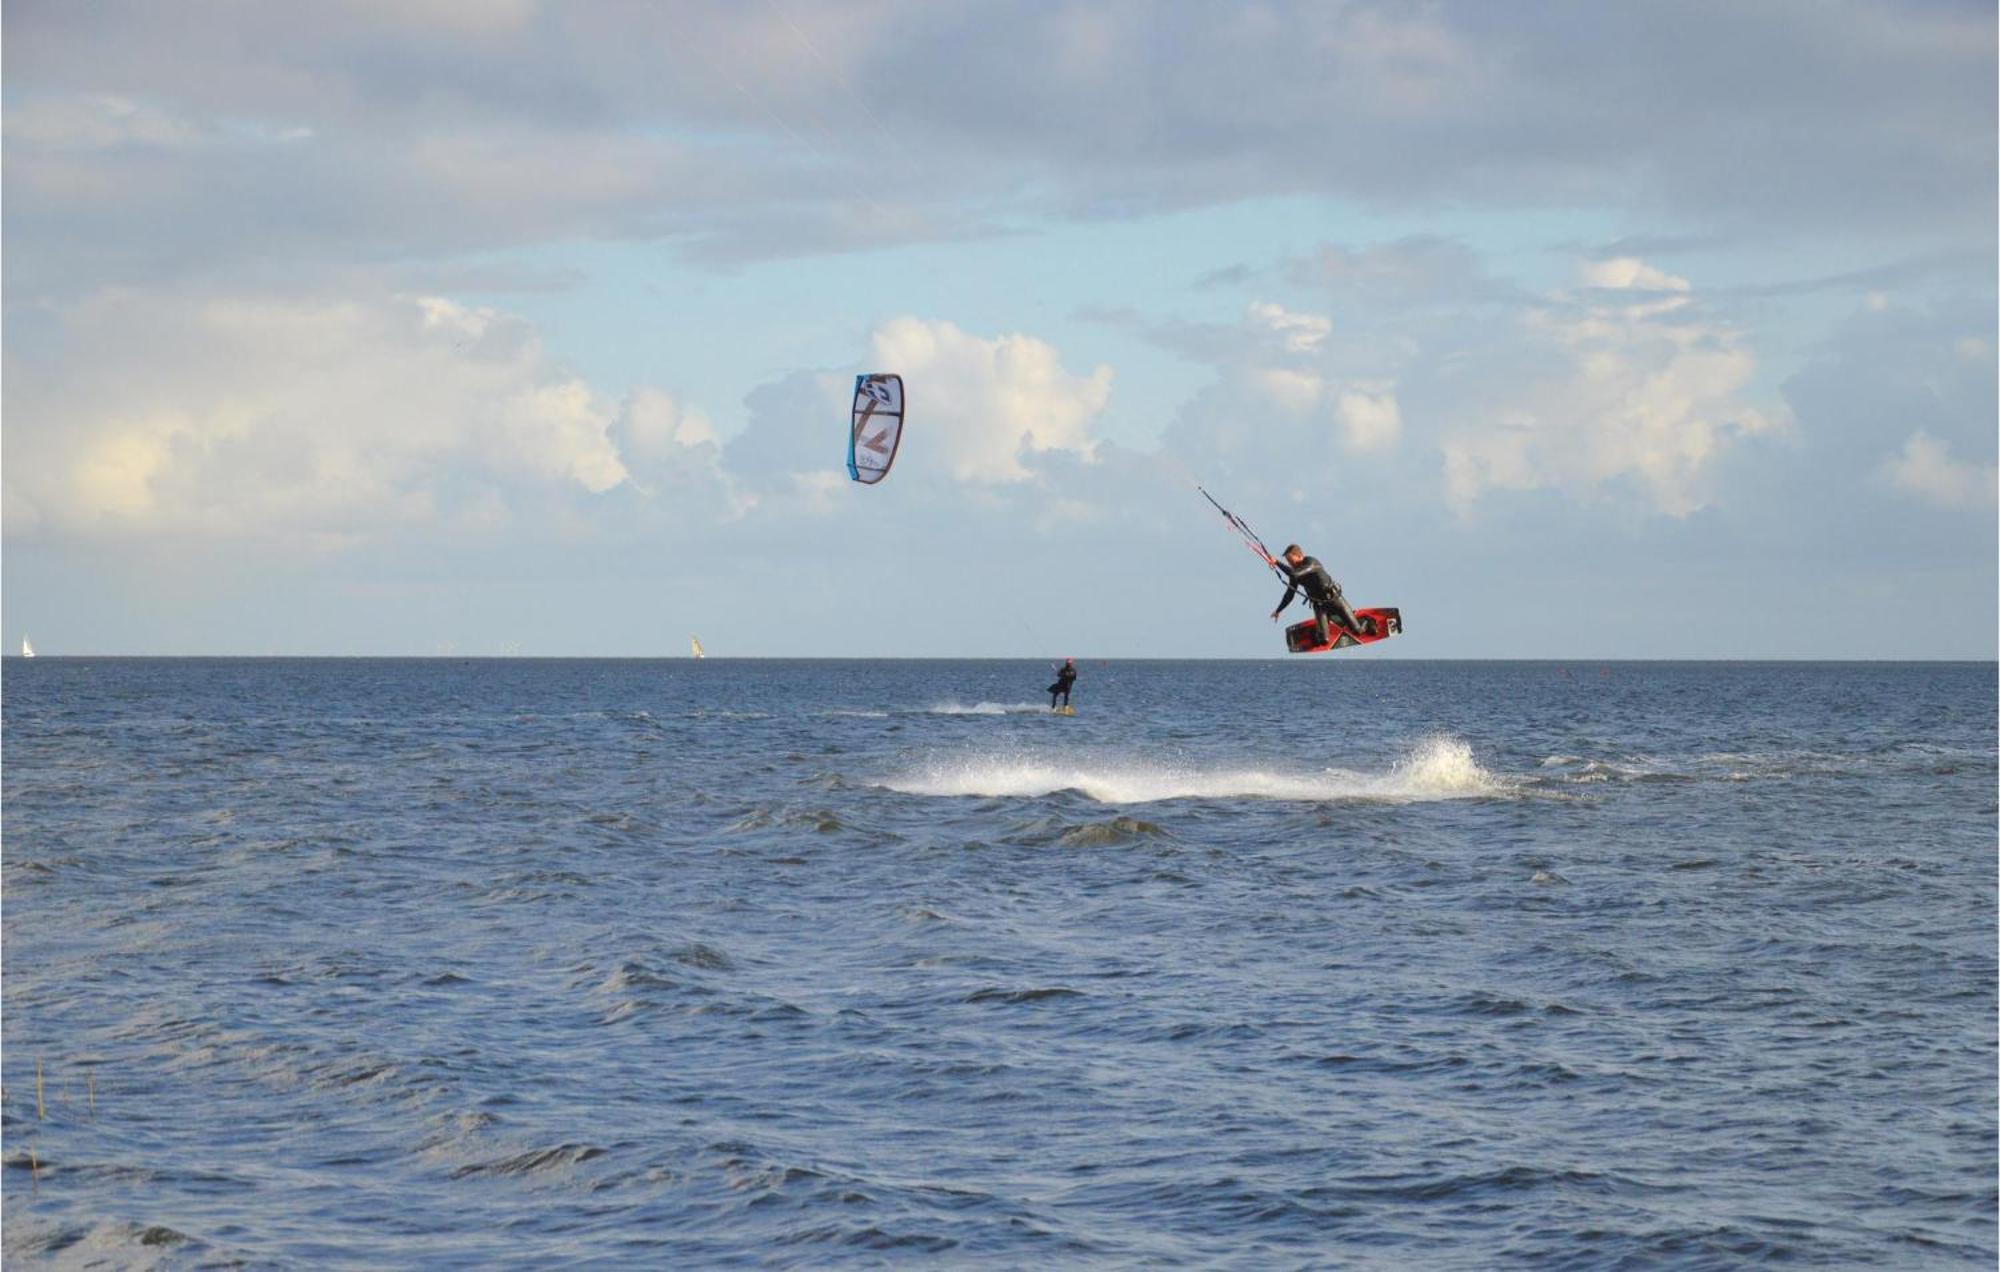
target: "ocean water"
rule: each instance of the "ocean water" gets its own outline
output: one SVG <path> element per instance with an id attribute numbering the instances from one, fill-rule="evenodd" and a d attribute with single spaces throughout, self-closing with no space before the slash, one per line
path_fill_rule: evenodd
<path id="1" fill-rule="evenodd" d="M 10 1266 L 828 1265 L 1374 1267 L 1993 1267 L 1996 1257 L 1996 678 L 1993 664 L 1473 664 L 1334 658 L 1241 662 L 1082 662 L 1074 719 L 1046 713 L 1044 663 L 779 661 L 8 660 L 4 678 L 4 1253 Z"/>

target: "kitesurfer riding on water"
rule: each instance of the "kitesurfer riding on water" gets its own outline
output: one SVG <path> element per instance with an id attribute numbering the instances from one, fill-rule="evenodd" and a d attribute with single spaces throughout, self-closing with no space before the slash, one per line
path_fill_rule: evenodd
<path id="1" fill-rule="evenodd" d="M 1298 544 L 1290 544 L 1281 555 L 1278 564 L 1288 579 L 1288 587 L 1278 607 L 1270 614 L 1274 622 L 1301 590 L 1313 607 L 1318 641 L 1322 646 L 1330 642 L 1329 619 L 1357 635 L 1369 635 L 1373 627 L 1357 618 L 1345 600 L 1341 589 L 1317 559 L 1306 555 Z"/>
<path id="2" fill-rule="evenodd" d="M 1050 685 L 1048 690 L 1051 694 L 1051 710 L 1057 709 L 1057 698 L 1060 697 L 1063 706 L 1069 706 L 1070 689 L 1077 677 L 1073 658 L 1068 658 L 1056 672 L 1056 681 Z"/>

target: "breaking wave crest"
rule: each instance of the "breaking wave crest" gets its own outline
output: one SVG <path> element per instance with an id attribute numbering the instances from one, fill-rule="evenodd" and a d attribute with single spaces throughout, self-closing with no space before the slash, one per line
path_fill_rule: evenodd
<path id="1" fill-rule="evenodd" d="M 1132 804 L 1181 799 L 1247 798 L 1298 801 L 1365 801 L 1408 802 L 1506 795 L 1515 787 L 1481 767 L 1464 741 L 1440 736 L 1422 742 L 1386 771 L 1374 773 L 1331 767 L 1315 771 L 1288 771 L 1277 768 L 1208 766 L 1019 755 L 990 755 L 934 760 L 916 770 L 885 779 L 878 784 L 898 792 L 925 796 L 1035 797 L 1071 789 L 1103 804 Z"/>

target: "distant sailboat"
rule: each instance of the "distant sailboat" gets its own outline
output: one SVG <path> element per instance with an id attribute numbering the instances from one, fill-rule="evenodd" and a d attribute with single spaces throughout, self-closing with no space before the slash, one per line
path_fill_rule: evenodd
<path id="1" fill-rule="evenodd" d="M 701 643 L 697 637 L 691 635 L 691 643 L 692 657 L 696 659 L 701 659 L 705 657 L 704 651 Z"/>
<path id="2" fill-rule="evenodd" d="M 22 641 L 21 656 L 25 658 L 31 658 L 35 657 L 35 652 L 28 638 L 24 636 Z"/>

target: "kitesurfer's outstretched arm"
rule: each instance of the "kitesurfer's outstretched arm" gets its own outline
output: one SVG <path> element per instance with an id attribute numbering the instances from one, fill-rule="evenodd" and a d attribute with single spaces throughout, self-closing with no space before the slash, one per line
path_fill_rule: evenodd
<path id="1" fill-rule="evenodd" d="M 1296 577 L 1291 575 L 1288 568 L 1288 585 L 1278 606 L 1272 611 L 1271 616 L 1273 620 L 1278 619 L 1284 609 L 1288 607 L 1301 589 Z"/>

